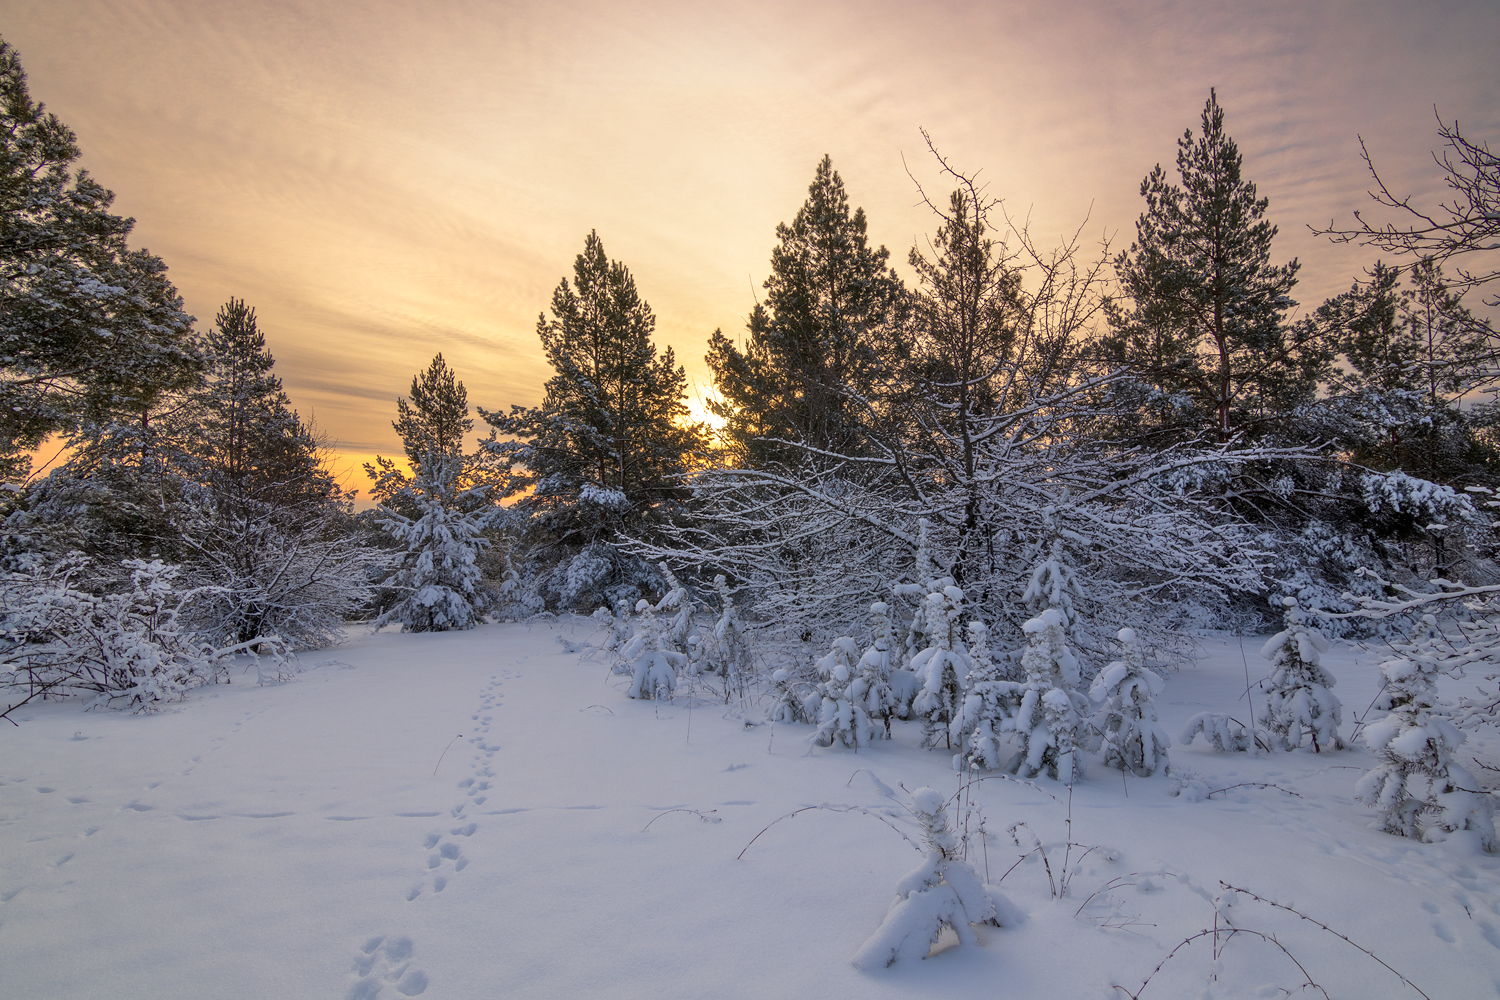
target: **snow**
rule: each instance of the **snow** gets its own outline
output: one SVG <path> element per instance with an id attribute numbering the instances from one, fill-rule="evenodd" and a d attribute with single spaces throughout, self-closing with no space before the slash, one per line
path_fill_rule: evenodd
<path id="1" fill-rule="evenodd" d="M 554 638 L 584 639 L 597 623 L 567 618 L 554 625 L 486 625 L 467 632 L 367 635 L 334 650 L 303 654 L 304 671 L 288 684 L 256 687 L 249 672 L 150 715 L 82 709 L 80 702 L 28 705 L 0 734 L 0 961 L 6 998 L 136 998 L 585 997 L 1118 997 L 1135 990 L 1180 941 L 1219 922 L 1274 935 L 1333 997 L 1418 997 L 1376 961 L 1298 916 L 1223 889 L 1219 880 L 1306 913 L 1373 952 L 1435 999 L 1500 994 L 1500 860 L 1461 838 L 1430 844 L 1373 830 L 1374 812 L 1353 799 L 1356 780 L 1377 761 L 1361 739 L 1342 752 L 1216 753 L 1204 742 L 1171 750 L 1176 777 L 1139 778 L 1096 767 L 1074 787 L 996 777 L 961 788 L 949 752 L 920 750 L 921 724 L 896 720 L 893 738 L 854 750 L 808 748 L 809 726 L 764 723 L 768 702 L 728 708 L 685 677 L 671 701 L 632 701 L 602 654 L 567 654 Z M 851 962 L 891 910 L 893 893 L 924 857 L 889 827 L 922 842 L 904 790 L 925 788 L 919 804 L 970 835 L 969 864 L 1008 901 L 998 926 L 973 925 L 974 941 L 867 973 Z M 1143 998 L 1297 996 L 1302 974 L 1269 942 L 1240 934 L 1214 959 L 1211 937 L 1182 948 L 1152 979 Z M 1245 644 L 1209 640 L 1204 658 L 1169 676 L 1156 708 L 1169 733 L 1203 711 L 1245 716 Z M 1375 699 L 1376 661 L 1336 642 L 1322 658 L 1354 715 Z M 1033 833 L 1047 848 L 1051 877 L 1035 852 L 1007 874 Z M 1483 731 L 1463 747 L 1490 754 Z M 1171 792 L 1196 781 L 1202 800 Z"/>

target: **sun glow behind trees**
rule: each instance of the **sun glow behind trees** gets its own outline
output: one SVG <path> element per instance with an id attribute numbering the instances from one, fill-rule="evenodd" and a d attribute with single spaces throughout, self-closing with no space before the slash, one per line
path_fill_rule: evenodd
<path id="1" fill-rule="evenodd" d="M 576 235 L 594 228 L 651 293 L 661 346 L 673 346 L 692 380 L 706 382 L 701 343 L 717 327 L 737 335 L 767 272 L 765 235 L 806 190 L 808 165 L 830 152 L 906 281 L 905 249 L 929 227 L 900 162 L 902 153 L 922 177 L 920 125 L 961 163 L 985 166 L 983 179 L 1048 238 L 1090 213 L 1089 236 L 1128 232 L 1140 209 L 1135 187 L 1214 84 L 1233 113 L 1231 126 L 1280 226 L 1276 259 L 1303 258 L 1299 299 L 1312 303 L 1346 287 L 1366 255 L 1315 239 L 1302 228 L 1362 207 L 1369 181 L 1358 158 L 1357 132 L 1396 189 L 1436 193 L 1429 160 L 1432 103 L 1480 134 L 1493 134 L 1493 61 L 1500 21 L 1464 5 L 1362 5 L 1357 12 L 1294 4 L 1206 10 L 1174 0 L 1064 12 L 1033 2 L 943 4 L 919 17 L 900 5 L 770 3 L 715 10 L 700 4 L 586 2 L 533 8 L 444 0 L 412 10 L 390 2 L 349 9 L 289 1 L 244 17 L 184 0 L 53 0 L 8 12 L 5 36 L 22 51 L 36 91 L 79 135 L 86 165 L 118 192 L 117 212 L 139 218 L 135 239 L 168 261 L 190 312 L 205 320 L 231 295 L 256 303 L 294 404 L 337 444 L 345 468 L 397 450 L 387 416 L 397 387 L 439 349 L 464 376 L 477 404 L 537 403 L 547 371 L 532 334 L 535 313 L 576 251 Z M 1402 60 L 1369 58 L 1400 47 Z"/>

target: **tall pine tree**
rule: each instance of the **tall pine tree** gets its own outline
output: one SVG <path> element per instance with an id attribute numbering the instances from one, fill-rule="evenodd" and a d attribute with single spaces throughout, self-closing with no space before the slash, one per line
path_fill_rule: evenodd
<path id="1" fill-rule="evenodd" d="M 797 460 L 805 454 L 778 441 L 798 442 L 819 450 L 848 454 L 861 452 L 862 427 L 869 422 L 868 401 L 879 382 L 890 325 L 901 311 L 905 293 L 888 263 L 886 247 L 869 247 L 864 210 L 851 211 L 843 182 L 826 155 L 818 165 L 807 199 L 790 225 L 778 224 L 764 302 L 755 305 L 742 347 L 715 330 L 706 357 L 722 399 L 708 405 L 727 422 L 723 433 L 750 464 Z"/>
<path id="2" fill-rule="evenodd" d="M 1265 217 L 1269 199 L 1258 197 L 1255 184 L 1241 177 L 1242 155 L 1224 129 L 1224 113 L 1212 90 L 1202 113 L 1199 136 L 1189 127 L 1178 142 L 1177 167 L 1181 185 L 1171 183 L 1159 163 L 1140 184 L 1147 208 L 1138 219 L 1136 241 L 1114 261 L 1128 305 L 1113 303 L 1108 351 L 1189 411 L 1186 428 L 1225 441 L 1310 397 L 1326 359 L 1311 323 L 1288 328 L 1283 317 L 1296 303 L 1290 298 L 1299 264 L 1295 259 L 1284 266 L 1269 263 L 1276 227 Z"/>
<path id="3" fill-rule="evenodd" d="M 463 435 L 472 428 L 465 387 L 439 353 L 425 370 L 414 376 L 409 399 L 398 399 L 398 417 L 392 425 L 401 437 L 413 473 L 407 477 L 392 460 L 377 456 L 375 465 L 364 466 L 380 502 L 380 525 L 404 547 L 394 572 L 383 584 L 390 597 L 375 624 L 401 622 L 404 631 L 446 631 L 472 628 L 493 601 L 477 564 L 479 552 L 490 544 L 483 534 L 492 512 L 491 484 L 474 480 L 475 461 L 463 452 Z"/>
<path id="4" fill-rule="evenodd" d="M 490 453 L 524 467 L 535 492 L 521 503 L 528 508 L 551 516 L 551 523 L 561 536 L 608 534 L 608 522 L 640 519 L 658 504 L 675 500 L 680 489 L 671 477 L 685 471 L 705 444 L 701 428 L 686 424 L 686 376 L 669 346 L 659 356 L 652 338 L 656 319 L 625 264 L 608 258 L 597 232 L 591 232 L 575 261 L 573 281 L 564 278 L 553 294 L 550 317 L 540 314 L 536 331 L 555 374 L 547 382 L 541 407 L 513 406 L 510 413 L 479 411 L 484 419 L 509 440 L 489 442 Z M 569 516 L 580 499 L 591 509 L 581 519 Z"/>
<path id="5" fill-rule="evenodd" d="M 68 436 L 139 468 L 148 463 L 162 402 L 192 383 L 199 360 L 191 338 L 191 322 L 160 258 L 125 244 L 135 221 L 109 213 L 114 195 L 83 171 L 71 171 L 80 153 L 73 132 L 31 98 L 17 52 L 0 40 L 0 476 L 24 476 L 30 467 L 26 454 L 54 432 Z"/>
<path id="6" fill-rule="evenodd" d="M 328 492 L 332 486 L 318 459 L 316 438 L 293 409 L 279 377 L 273 373 L 274 359 L 258 326 L 255 310 L 242 300 L 231 298 L 218 312 L 214 325 L 204 339 L 206 374 L 189 415 L 194 423 L 186 437 L 203 474 L 250 495 L 263 495 L 273 491 L 289 496 Z"/>

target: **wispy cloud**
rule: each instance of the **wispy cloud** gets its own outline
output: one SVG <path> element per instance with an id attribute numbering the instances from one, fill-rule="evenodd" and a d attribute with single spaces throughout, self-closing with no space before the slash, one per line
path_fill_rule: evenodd
<path id="1" fill-rule="evenodd" d="M 931 226 L 902 162 L 926 184 L 942 186 L 917 132 L 923 126 L 957 163 L 975 170 L 1041 235 L 1071 231 L 1088 214 L 1090 230 L 1129 245 L 1144 173 L 1174 158 L 1176 141 L 1216 86 L 1247 166 L 1282 229 L 1275 253 L 1304 260 L 1299 298 L 1308 305 L 1345 286 L 1370 257 L 1311 236 L 1305 224 L 1348 218 L 1368 187 L 1355 136 L 1359 133 L 1400 188 L 1435 193 L 1433 105 L 1477 136 L 1500 136 L 1500 10 L 1491 2 L 1111 2 L 767 3 L 631 2 L 551 3 L 205 3 L 200 0 L 55 0 L 10 11 L 3 28 L 31 73 L 33 91 L 78 132 L 86 165 L 119 194 L 118 209 L 138 217 L 137 241 L 165 257 L 192 310 L 204 324 L 231 294 L 255 304 L 293 400 L 350 452 L 394 451 L 393 399 L 440 349 L 482 406 L 537 403 L 546 374 L 534 324 L 591 228 L 629 266 L 659 318 L 658 334 L 701 381 L 703 341 L 716 326 L 738 336 L 766 269 L 775 224 L 794 215 L 819 157 L 828 152 L 896 263 Z"/>

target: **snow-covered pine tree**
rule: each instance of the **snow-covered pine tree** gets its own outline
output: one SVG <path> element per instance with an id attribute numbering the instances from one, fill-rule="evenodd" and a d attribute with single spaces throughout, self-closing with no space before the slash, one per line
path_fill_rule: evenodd
<path id="1" fill-rule="evenodd" d="M 1055 608 L 1062 614 L 1065 626 L 1070 632 L 1077 619 L 1077 613 L 1074 608 L 1074 599 L 1084 597 L 1076 573 L 1068 562 L 1062 536 L 1054 534 L 1047 549 L 1047 554 L 1035 566 L 1021 599 L 1034 615 L 1046 608 Z M 1054 512 L 1050 507 L 1045 513 L 1050 525 Z"/>
<path id="2" fill-rule="evenodd" d="M 1080 679 L 1078 659 L 1066 641 L 1064 614 L 1056 608 L 1048 608 L 1022 626 L 1029 642 L 1020 662 L 1028 677 L 1015 725 L 1021 748 L 1008 765 L 1008 769 L 1029 778 L 1045 772 L 1049 777 L 1071 783 L 1083 773 L 1083 759 L 1077 751 L 1081 725 L 1089 706 L 1088 699 L 1076 689 Z"/>
<path id="3" fill-rule="evenodd" d="M 591 617 L 595 620 L 609 626 L 609 633 L 600 647 L 608 652 L 622 654 L 634 636 L 634 630 L 631 618 L 629 605 L 623 600 L 617 600 L 613 607 L 603 606 L 597 609 Z"/>
<path id="4" fill-rule="evenodd" d="M 1314 752 L 1342 749 L 1343 744 L 1337 730 L 1342 717 L 1339 699 L 1330 692 L 1337 680 L 1320 663 L 1320 655 L 1328 649 L 1328 640 L 1307 619 L 1294 597 L 1284 597 L 1285 628 L 1263 645 L 1262 655 L 1272 663 L 1272 674 L 1258 685 L 1264 696 L 1264 707 L 1257 721 L 1276 749 L 1295 750 L 1308 740 Z"/>
<path id="5" fill-rule="evenodd" d="M 472 428 L 465 389 L 439 353 L 427 369 L 413 377 L 410 401 L 398 398 L 398 418 L 392 425 L 401 437 L 413 473 L 408 478 L 391 460 L 377 456 L 375 465 L 365 464 L 366 473 L 377 482 L 373 492 L 380 500 L 381 526 L 405 547 L 395 572 L 382 585 L 395 593 L 395 601 L 376 618 L 376 627 L 399 621 L 406 632 L 472 629 L 493 601 L 477 562 L 479 550 L 490 543 L 483 533 L 491 513 L 488 484 L 475 484 L 472 459 L 463 455 L 463 435 Z"/>
<path id="6" fill-rule="evenodd" d="M 694 632 L 693 609 L 692 599 L 687 590 L 674 575 L 664 560 L 658 564 L 667 582 L 666 593 L 654 608 L 658 612 L 671 612 L 671 617 L 663 627 L 662 638 L 665 645 L 684 657 L 689 671 L 699 666 L 694 654 L 698 645 Z"/>
<path id="7" fill-rule="evenodd" d="M 717 575 L 714 580 L 714 587 L 721 600 L 721 613 L 713 631 L 713 647 L 709 662 L 724 678 L 726 699 L 737 693 L 742 693 L 752 670 L 750 646 L 728 585 L 724 575 Z"/>
<path id="8" fill-rule="evenodd" d="M 1167 749 L 1171 742 L 1157 721 L 1153 698 L 1164 690 L 1165 682 L 1157 672 L 1145 666 L 1143 646 L 1132 628 L 1122 628 L 1117 635 L 1124 648 L 1123 658 L 1109 663 L 1094 680 L 1089 693 L 1092 700 L 1102 703 L 1088 723 L 1101 740 L 1105 764 L 1145 777 L 1168 765 Z"/>
<path id="9" fill-rule="evenodd" d="M 407 496 L 417 515 L 413 518 L 383 507 L 382 527 L 404 546 L 396 571 L 382 585 L 398 594 L 394 602 L 375 619 L 375 628 L 398 621 L 404 632 L 467 630 L 479 623 L 491 597 L 482 585 L 482 573 L 476 562 L 479 549 L 489 544 L 483 535 L 485 511 L 465 511 L 456 498 L 462 492 L 456 485 L 458 463 L 432 458 L 425 463 L 419 489 L 412 489 Z"/>
<path id="10" fill-rule="evenodd" d="M 1380 664 L 1385 686 L 1374 707 L 1390 713 L 1365 729 L 1364 740 L 1381 762 L 1358 781 L 1355 790 L 1356 799 L 1378 810 L 1378 827 L 1386 833 L 1422 839 L 1438 839 L 1461 830 L 1472 831 L 1485 851 L 1498 850 L 1491 798 L 1455 759 L 1455 751 L 1467 738 L 1451 721 L 1451 714 L 1438 697 L 1437 677 L 1445 672 L 1441 647 L 1446 644 L 1432 615 L 1424 615 L 1411 640 L 1393 644 L 1398 655 Z"/>
<path id="11" fill-rule="evenodd" d="M 1080 675 L 1088 675 L 1082 658 L 1090 651 L 1100 652 L 1100 646 L 1088 633 L 1078 608 L 1086 599 L 1078 574 L 1072 563 L 1066 540 L 1079 541 L 1082 537 L 1062 527 L 1058 505 L 1050 504 L 1041 511 L 1042 526 L 1050 537 L 1033 567 L 1021 600 L 1033 617 L 1048 608 L 1057 610 L 1062 616 L 1064 633 L 1076 656 L 1080 656 Z M 1070 493 L 1065 487 L 1061 494 L 1065 503 Z"/>
<path id="12" fill-rule="evenodd" d="M 969 622 L 969 654 L 972 665 L 961 711 L 950 726 L 953 742 L 960 747 L 972 765 L 989 770 L 999 769 L 1004 762 L 1001 756 L 1001 733 L 1015 730 L 1015 717 L 1020 708 L 1025 689 L 1024 685 L 1004 679 L 1000 668 L 989 651 L 987 626 L 980 620 Z"/>
<path id="13" fill-rule="evenodd" d="M 852 750 L 869 744 L 874 737 L 875 730 L 865 706 L 866 696 L 864 677 L 858 670 L 857 659 L 860 653 L 854 640 L 846 635 L 834 640 L 830 653 L 817 661 L 816 667 L 822 680 L 819 686 L 820 701 L 817 731 L 811 739 L 816 746 L 831 746 L 836 740 Z"/>
<path id="14" fill-rule="evenodd" d="M 677 679 L 677 666 L 686 659 L 663 648 L 662 630 L 649 601 L 642 599 L 635 608 L 640 618 L 640 626 L 624 653 L 625 661 L 633 666 L 632 682 L 627 694 L 632 698 L 647 700 L 669 700 L 675 690 Z"/>
<path id="15" fill-rule="evenodd" d="M 867 972 L 886 967 L 899 960 L 924 959 L 944 928 L 953 929 L 962 944 L 977 945 L 974 924 L 999 925 L 1001 913 L 1014 913 L 1014 908 L 995 888 L 983 884 L 973 865 L 963 859 L 957 837 L 949 824 L 944 795 L 928 786 L 912 792 L 908 811 L 918 824 L 927 854 L 921 864 L 898 882 L 897 895 L 880 927 L 861 947 L 852 960 L 855 966 Z"/>
<path id="16" fill-rule="evenodd" d="M 909 584 L 896 584 L 893 589 L 895 596 L 916 599 L 916 605 L 908 625 L 901 651 L 900 666 L 904 669 L 911 669 L 912 660 L 928 645 L 928 624 L 926 598 L 932 592 L 942 588 L 937 582 L 937 573 L 930 553 L 929 540 L 931 521 L 921 517 L 918 524 L 918 544 L 913 573 L 917 582 Z"/>
<path id="17" fill-rule="evenodd" d="M 911 667 L 922 686 L 912 704 L 912 710 L 923 717 L 923 746 L 935 747 L 940 734 L 947 748 L 953 746 L 949 728 L 961 706 L 971 664 L 959 625 L 964 599 L 963 591 L 945 577 L 933 582 L 935 589 L 926 596 L 924 614 L 927 625 L 927 647 L 913 658 Z"/>
<path id="18" fill-rule="evenodd" d="M 859 677 L 862 683 L 862 704 L 871 721 L 883 721 L 886 739 L 890 737 L 890 718 L 901 711 L 900 701 L 891 683 L 895 642 L 888 607 L 884 602 L 876 601 L 870 607 L 871 645 L 861 655 L 858 665 Z"/>

